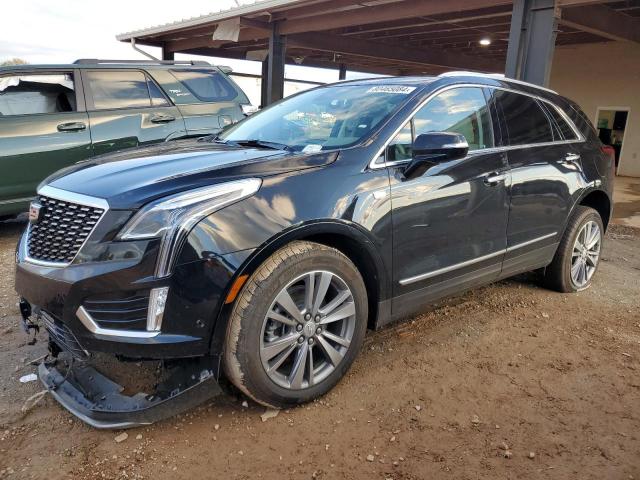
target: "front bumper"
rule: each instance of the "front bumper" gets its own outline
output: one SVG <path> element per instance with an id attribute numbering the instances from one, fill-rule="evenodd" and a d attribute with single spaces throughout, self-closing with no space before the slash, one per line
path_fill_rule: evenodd
<path id="1" fill-rule="evenodd" d="M 157 250 L 152 243 L 141 249 L 144 253 L 131 259 L 123 258 L 112 261 L 101 261 L 72 264 L 64 267 L 53 267 L 29 262 L 21 254 L 22 248 L 18 249 L 15 284 L 17 292 L 30 306 L 33 313 L 44 312 L 58 323 L 69 329 L 83 350 L 115 354 L 131 358 L 171 359 L 202 356 L 210 354 L 210 342 L 218 312 L 223 302 L 223 297 L 236 270 L 246 256 L 236 254 L 197 260 L 177 266 L 170 277 L 158 279 L 153 275 Z M 105 328 L 93 328 L 82 314 L 88 310 L 87 301 L 97 298 L 124 298 L 149 293 L 153 288 L 169 287 L 169 291 L 160 332 L 148 332 L 142 327 L 135 331 L 125 327 L 122 332 L 113 332 L 118 328 L 115 319 Z"/>
<path id="2" fill-rule="evenodd" d="M 186 411 L 220 394 L 221 389 L 216 381 L 218 367 L 217 360 L 210 357 L 204 357 L 198 360 L 185 360 L 175 367 L 167 380 L 158 386 L 154 394 L 138 393 L 132 396 L 124 395 L 122 386 L 114 382 L 89 365 L 71 362 L 63 371 L 58 370 L 58 361 L 40 364 L 38 371 L 40 380 L 55 399 L 72 414 L 95 428 L 104 429 L 122 429 L 151 424 L 158 421 Z"/>

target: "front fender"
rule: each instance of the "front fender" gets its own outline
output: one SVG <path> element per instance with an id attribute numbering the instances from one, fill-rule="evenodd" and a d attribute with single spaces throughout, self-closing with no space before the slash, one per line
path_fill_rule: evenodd
<path id="1" fill-rule="evenodd" d="M 243 275 L 250 275 L 270 256 L 285 245 L 295 241 L 303 240 L 314 241 L 332 246 L 339 249 L 349 256 L 359 269 L 371 295 L 370 302 L 371 311 L 370 326 L 375 327 L 379 322 L 377 316 L 384 315 L 384 312 L 378 312 L 378 304 L 389 298 L 391 290 L 390 280 L 391 276 L 384 262 L 369 233 L 359 225 L 353 223 L 332 219 L 324 219 L 293 226 L 275 235 L 262 244 L 259 248 L 253 250 L 243 263 L 235 272 L 222 298 L 226 298 L 229 290 L 237 278 Z M 229 317 L 231 312 L 232 304 L 223 306 L 218 311 L 211 343 L 211 352 L 218 353 L 222 351 Z"/>

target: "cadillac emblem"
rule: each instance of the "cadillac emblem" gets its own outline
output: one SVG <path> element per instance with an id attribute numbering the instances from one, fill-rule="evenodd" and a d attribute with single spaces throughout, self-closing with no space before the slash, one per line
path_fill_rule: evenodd
<path id="1" fill-rule="evenodd" d="M 44 211 L 43 206 L 39 203 L 34 201 L 30 203 L 29 214 L 29 222 L 33 225 L 38 223 L 43 215 Z"/>

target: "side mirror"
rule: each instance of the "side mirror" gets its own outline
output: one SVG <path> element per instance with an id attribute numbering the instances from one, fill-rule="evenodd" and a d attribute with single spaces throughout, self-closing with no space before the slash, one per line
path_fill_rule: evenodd
<path id="1" fill-rule="evenodd" d="M 461 134 L 450 132 L 429 132 L 418 136 L 414 141 L 412 147 L 412 159 L 403 172 L 405 178 L 413 178 L 423 174 L 426 169 L 436 164 L 448 161 L 464 158 L 468 154 L 469 147 L 465 137 Z"/>

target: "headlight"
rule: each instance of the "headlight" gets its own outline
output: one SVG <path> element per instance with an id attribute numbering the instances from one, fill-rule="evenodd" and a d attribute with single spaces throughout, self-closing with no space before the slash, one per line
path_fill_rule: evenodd
<path id="1" fill-rule="evenodd" d="M 118 240 L 136 240 L 158 238 L 162 238 L 156 273 L 159 278 L 170 274 L 175 257 L 193 226 L 205 217 L 227 205 L 254 194 L 260 188 L 261 180 L 253 178 L 229 182 L 195 189 L 160 199 L 145 206 L 126 224 L 118 236 Z"/>

